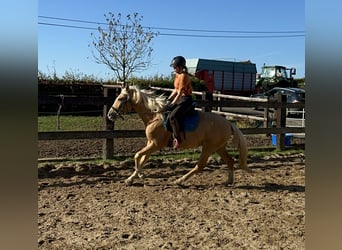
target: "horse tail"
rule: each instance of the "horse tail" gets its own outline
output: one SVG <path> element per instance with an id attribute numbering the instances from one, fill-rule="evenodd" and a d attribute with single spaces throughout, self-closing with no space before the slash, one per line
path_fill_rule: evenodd
<path id="1" fill-rule="evenodd" d="M 239 152 L 239 162 L 240 168 L 246 170 L 246 171 L 250 171 L 250 170 L 247 165 L 248 150 L 247 146 L 247 142 L 245 138 L 240 129 L 235 126 L 236 125 L 231 124 L 231 126 L 233 133 L 233 144 L 238 148 Z"/>

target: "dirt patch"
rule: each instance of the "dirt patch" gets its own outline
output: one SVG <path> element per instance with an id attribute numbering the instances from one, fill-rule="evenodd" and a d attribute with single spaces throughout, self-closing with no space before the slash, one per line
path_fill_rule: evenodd
<path id="1" fill-rule="evenodd" d="M 58 140 L 54 141 L 38 141 L 38 158 L 56 158 L 60 157 L 73 159 L 74 158 L 91 157 L 98 158 L 102 157 L 102 152 L 103 140 Z M 114 140 L 114 155 L 134 155 L 135 153 L 146 145 L 146 138 L 119 138 Z M 272 141 L 270 136 L 246 136 L 247 142 L 249 148 L 262 147 L 272 147 Z M 292 138 L 292 144 L 293 146 L 305 144 L 305 138 Z M 164 152 L 170 152 L 173 150 L 170 148 L 166 148 L 161 151 Z"/>
<path id="2" fill-rule="evenodd" d="M 203 172 L 189 179 L 183 187 L 172 185 L 172 181 L 189 171 L 195 164 L 194 160 L 186 159 L 174 162 L 166 157 L 162 160 L 152 160 L 145 166 L 145 179 L 136 181 L 132 186 L 125 185 L 124 180 L 132 173 L 134 164 L 130 159 L 119 163 L 101 163 L 97 164 L 81 162 L 50 164 L 46 163 L 41 165 L 38 170 L 38 249 L 223 249 L 304 249 L 305 235 L 304 231 L 305 219 L 304 201 L 305 197 L 305 158 L 302 152 L 290 155 L 277 154 L 261 157 L 249 157 L 248 162 L 253 174 L 238 169 L 235 173 L 235 186 L 229 187 L 223 185 L 227 178 L 227 167 L 218 159 L 211 159 Z M 82 145 L 74 145 L 74 149 L 67 148 L 72 156 L 80 156 Z M 98 153 L 88 153 L 88 155 L 95 155 Z M 45 146 L 41 142 L 40 147 Z"/>

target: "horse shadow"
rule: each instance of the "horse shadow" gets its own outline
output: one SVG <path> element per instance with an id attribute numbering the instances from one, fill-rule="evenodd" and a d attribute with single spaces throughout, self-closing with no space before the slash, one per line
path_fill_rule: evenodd
<path id="1" fill-rule="evenodd" d="M 215 188 L 222 188 L 252 190 L 257 190 L 269 192 L 285 191 L 292 192 L 305 192 L 305 186 L 295 185 L 286 185 L 274 183 L 264 183 L 260 185 L 239 185 L 235 184 L 231 186 L 227 186 L 224 182 L 216 181 L 209 183 L 197 183 L 187 182 L 182 185 L 178 185 L 172 184 L 173 181 L 187 173 L 192 168 L 192 164 L 184 164 L 187 166 L 176 167 L 171 162 L 170 164 L 166 163 L 147 165 L 145 169 L 144 167 L 145 179 L 137 179 L 131 186 L 141 187 L 146 185 L 149 186 L 159 187 L 164 189 L 171 188 L 177 188 L 197 190 L 205 190 Z M 47 187 L 62 187 L 84 185 L 92 186 L 98 183 L 120 183 L 124 184 L 124 182 L 134 169 L 131 162 L 127 162 L 126 164 L 106 167 L 94 165 L 90 167 L 84 167 L 84 169 L 78 170 L 74 167 L 66 167 L 58 168 L 50 167 L 38 169 L 38 177 L 40 180 L 39 189 L 43 189 Z M 210 172 L 222 167 L 209 165 L 201 173 Z M 45 178 L 48 179 L 54 178 L 55 182 L 44 181 Z M 68 181 L 75 177 L 78 177 L 73 181 Z"/>
<path id="2" fill-rule="evenodd" d="M 250 185 L 242 185 L 234 186 L 234 189 L 254 190 L 256 190 L 270 192 L 286 191 L 291 192 L 296 192 L 300 193 L 305 192 L 305 186 L 297 185 L 288 185 L 273 183 L 263 183 L 263 184 L 258 186 Z"/>
<path id="3" fill-rule="evenodd" d="M 44 166 L 38 168 L 38 178 L 40 183 L 38 189 L 43 189 L 47 187 L 65 187 L 83 185 L 95 185 L 98 183 L 123 183 L 134 171 L 134 160 L 128 160 L 117 164 L 107 166 L 88 163 L 84 163 L 77 167 L 77 164 L 68 165 L 57 167 L 53 164 L 47 164 Z M 144 181 L 137 179 L 132 186 L 143 186 L 151 180 L 159 180 L 163 181 L 171 178 L 175 176 L 179 176 L 183 175 L 189 171 L 189 167 L 180 167 L 182 168 L 175 167 L 171 164 L 162 164 L 158 162 L 151 164 L 147 164 L 143 171 L 145 175 Z"/>

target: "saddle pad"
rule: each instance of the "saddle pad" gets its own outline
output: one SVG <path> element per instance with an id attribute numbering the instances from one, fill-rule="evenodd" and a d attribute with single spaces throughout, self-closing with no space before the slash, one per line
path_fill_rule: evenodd
<path id="1" fill-rule="evenodd" d="M 184 131 L 193 131 L 198 127 L 199 119 L 199 113 L 198 111 L 194 111 L 193 113 L 184 117 L 183 124 Z"/>
<path id="2" fill-rule="evenodd" d="M 199 119 L 199 112 L 197 111 L 193 111 L 195 112 L 191 112 L 191 114 L 187 114 L 183 120 L 182 124 L 180 124 L 180 129 L 184 131 L 193 131 L 198 127 Z M 164 115 L 163 126 L 170 132 L 172 132 L 173 131 L 171 126 L 169 118 L 167 114 Z"/>

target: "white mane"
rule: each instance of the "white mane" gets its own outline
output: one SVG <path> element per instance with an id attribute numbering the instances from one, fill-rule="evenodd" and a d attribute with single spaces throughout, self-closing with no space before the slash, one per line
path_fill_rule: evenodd
<path id="1" fill-rule="evenodd" d="M 129 89 L 133 90 L 134 91 L 133 98 L 137 103 L 141 101 L 142 101 L 147 109 L 154 113 L 158 113 L 162 112 L 165 108 L 166 104 L 166 98 L 164 94 L 158 95 L 155 94 L 155 91 L 151 90 L 140 90 L 139 86 L 135 85 L 129 87 Z"/>

